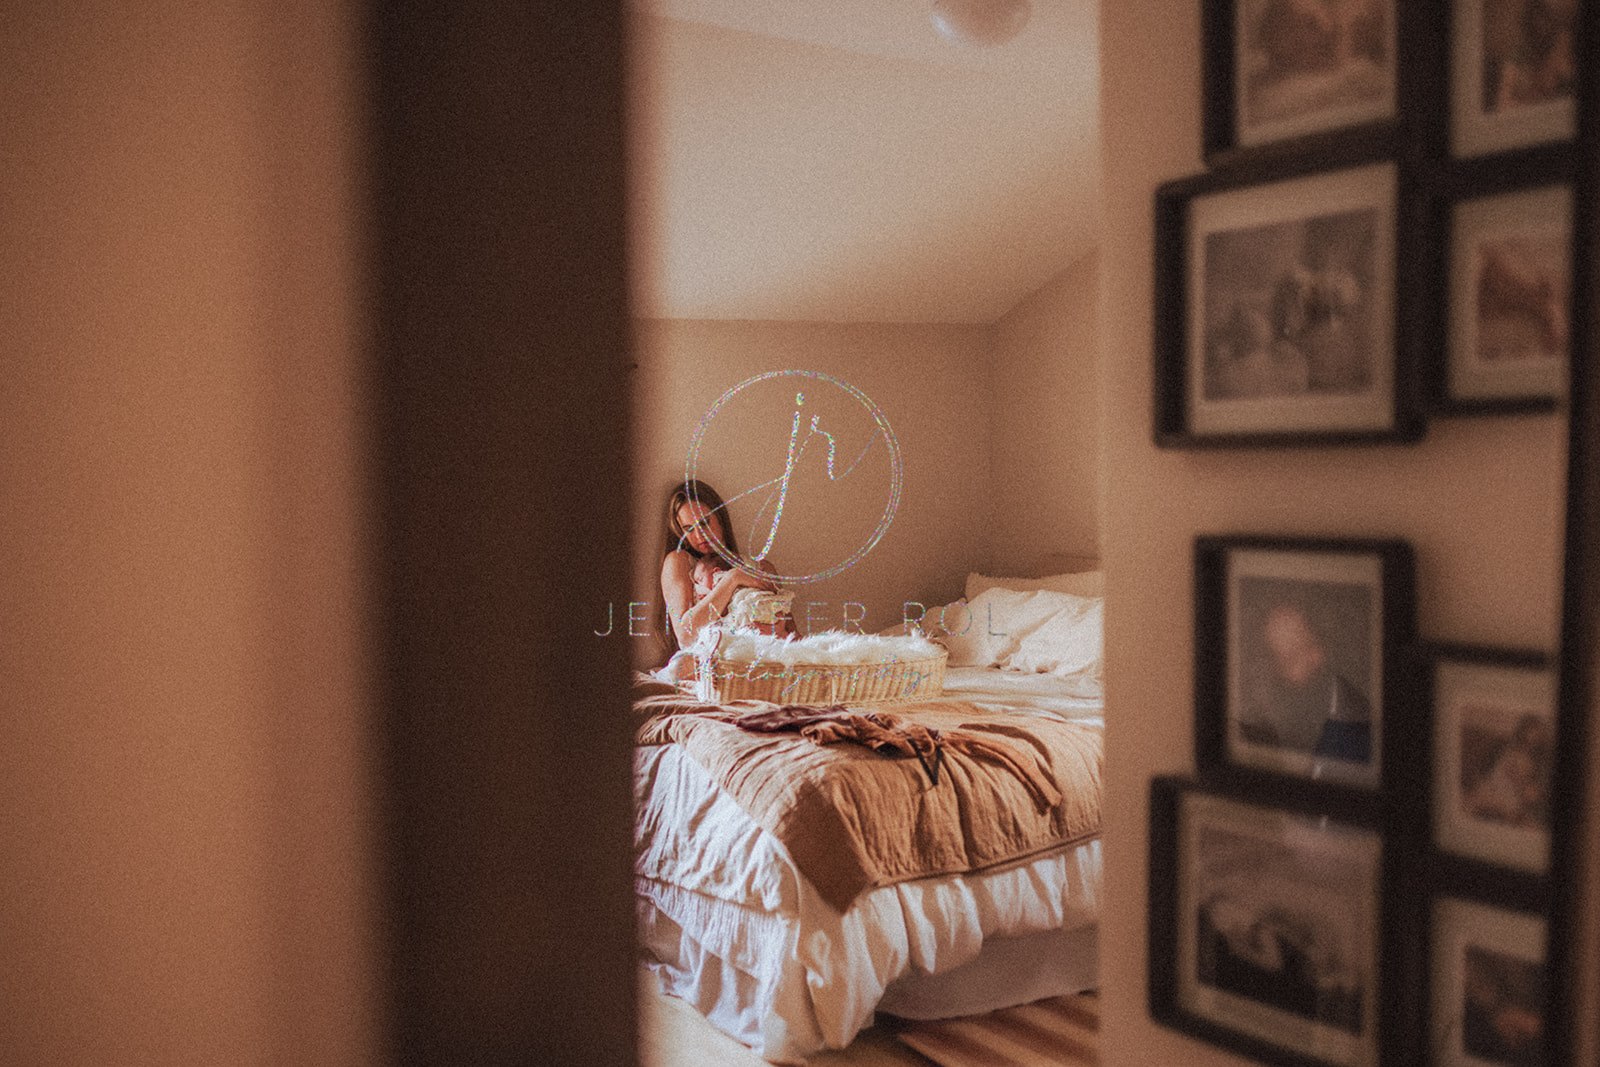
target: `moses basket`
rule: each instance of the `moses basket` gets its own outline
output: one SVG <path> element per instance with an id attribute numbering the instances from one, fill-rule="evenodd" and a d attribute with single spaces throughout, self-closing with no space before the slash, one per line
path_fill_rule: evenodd
<path id="1" fill-rule="evenodd" d="M 783 662 L 770 658 L 738 658 L 722 653 L 726 635 L 719 633 L 714 642 L 696 652 L 698 671 L 696 696 L 703 701 L 722 703 L 745 698 L 788 705 L 866 705 L 929 699 L 941 695 L 948 653 L 939 648 L 934 655 L 925 655 L 926 642 L 910 642 L 903 638 L 862 636 L 862 640 L 872 642 L 878 658 L 865 662 L 806 662 L 804 646 L 809 638 L 794 640 Z M 912 658 L 901 654 L 908 645 L 924 650 Z"/>

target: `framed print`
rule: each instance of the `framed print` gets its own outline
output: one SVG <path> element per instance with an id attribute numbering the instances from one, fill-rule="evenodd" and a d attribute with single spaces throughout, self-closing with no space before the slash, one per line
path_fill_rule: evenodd
<path id="1" fill-rule="evenodd" d="M 1414 438 L 1421 431 L 1407 411 L 1398 332 L 1395 266 L 1398 166 L 1385 161 L 1258 182 L 1214 174 L 1164 187 L 1157 193 L 1156 442 L 1166 446 L 1317 444 Z"/>
<path id="2" fill-rule="evenodd" d="M 1285 776 L 1374 792 L 1382 785 L 1388 716 L 1401 702 L 1404 680 L 1399 648 L 1413 635 L 1413 564 L 1410 546 L 1398 541 L 1315 540 L 1204 536 L 1196 540 L 1196 697 L 1197 763 L 1203 771 Z"/>
<path id="3" fill-rule="evenodd" d="M 1435 848 L 1454 854 L 1539 875 L 1549 866 L 1551 807 L 1556 736 L 1555 677 L 1547 658 L 1533 652 L 1438 645 L 1427 653 L 1432 717 L 1432 762 L 1431 819 Z"/>
<path id="4" fill-rule="evenodd" d="M 1553 408 L 1565 392 L 1571 352 L 1573 201 L 1571 185 L 1548 185 L 1459 200 L 1452 207 L 1448 243 L 1448 336 L 1444 398 L 1446 411 L 1463 412 Z"/>
<path id="5" fill-rule="evenodd" d="M 1203 10 L 1206 151 L 1209 161 L 1230 150 L 1294 140 L 1393 119 L 1397 111 L 1398 0 L 1206 0 Z"/>
<path id="6" fill-rule="evenodd" d="M 1542 916 L 1451 896 L 1441 896 L 1434 901 L 1431 921 L 1429 1034 L 1433 1067 L 1532 1067 L 1546 1063 L 1546 923 Z"/>
<path id="7" fill-rule="evenodd" d="M 1376 828 L 1330 818 L 1314 809 L 1281 807 L 1241 795 L 1215 791 L 1178 779 L 1156 779 L 1152 790 L 1150 850 L 1150 989 L 1152 1013 L 1159 1021 L 1263 1061 L 1277 1064 L 1370 1067 L 1380 1062 L 1380 976 L 1383 972 L 1383 839 Z"/>
<path id="8" fill-rule="evenodd" d="M 1450 91 L 1451 147 L 1455 156 L 1474 156 L 1552 141 L 1570 140 L 1574 135 L 1580 0 L 1453 0 L 1451 22 Z"/>

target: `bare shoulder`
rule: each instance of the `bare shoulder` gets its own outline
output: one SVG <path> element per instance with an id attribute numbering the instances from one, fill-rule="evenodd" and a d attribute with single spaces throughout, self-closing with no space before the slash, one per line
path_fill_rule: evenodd
<path id="1" fill-rule="evenodd" d="M 662 569 L 662 578 L 688 578 L 691 574 L 694 561 L 693 557 L 689 552 L 679 549 L 668 553 L 663 560 Z"/>

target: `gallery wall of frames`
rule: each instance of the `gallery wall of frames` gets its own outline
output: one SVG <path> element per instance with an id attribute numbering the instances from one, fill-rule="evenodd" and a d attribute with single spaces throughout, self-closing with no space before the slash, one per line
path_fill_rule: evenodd
<path id="1" fill-rule="evenodd" d="M 1193 547 L 1195 775 L 1151 784 L 1149 1005 L 1160 1022 L 1266 1062 L 1291 1065 L 1556 1065 L 1568 1062 L 1571 1032 L 1564 981 L 1571 903 L 1560 887 L 1576 873 L 1573 813 L 1580 805 L 1585 710 L 1561 682 L 1560 659 L 1532 649 L 1435 644 L 1418 632 L 1413 548 L 1401 539 L 1304 538 L 1231 531 L 1199 537 Z M 1576 0 L 1204 0 L 1203 173 L 1162 186 L 1155 195 L 1155 443 L 1169 449 L 1313 448 L 1418 442 L 1433 419 L 1534 417 L 1566 411 L 1588 353 L 1593 273 L 1585 235 L 1594 227 L 1596 122 L 1581 56 L 1598 20 Z"/>

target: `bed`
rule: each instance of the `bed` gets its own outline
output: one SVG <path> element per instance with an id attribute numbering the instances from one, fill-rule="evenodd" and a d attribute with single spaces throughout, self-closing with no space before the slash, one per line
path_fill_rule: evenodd
<path id="1" fill-rule="evenodd" d="M 1014 661 L 1031 664 L 1019 627 L 996 644 L 986 618 L 976 651 L 952 639 L 952 663 L 986 663 L 948 668 L 942 697 L 915 707 L 911 718 L 1010 731 L 1007 743 L 1023 750 L 1066 744 L 1042 765 L 1081 763 L 1052 809 L 1055 826 L 1048 845 L 1003 862 L 874 884 L 843 894 L 819 869 L 812 850 L 765 827 L 746 794 L 692 743 L 643 743 L 636 755 L 638 937 L 650 971 L 664 992 L 687 1001 L 718 1027 L 775 1063 L 796 1063 L 822 1048 L 843 1047 L 881 1011 L 908 1018 L 938 1018 L 975 1013 L 1096 986 L 1096 939 L 1101 873 L 1098 803 L 1102 706 L 1097 686 L 1086 686 L 1081 672 L 1002 669 Z M 961 608 L 979 608 L 1010 591 L 980 592 Z M 1024 621 L 1036 632 L 1052 617 L 1036 611 Z"/>

